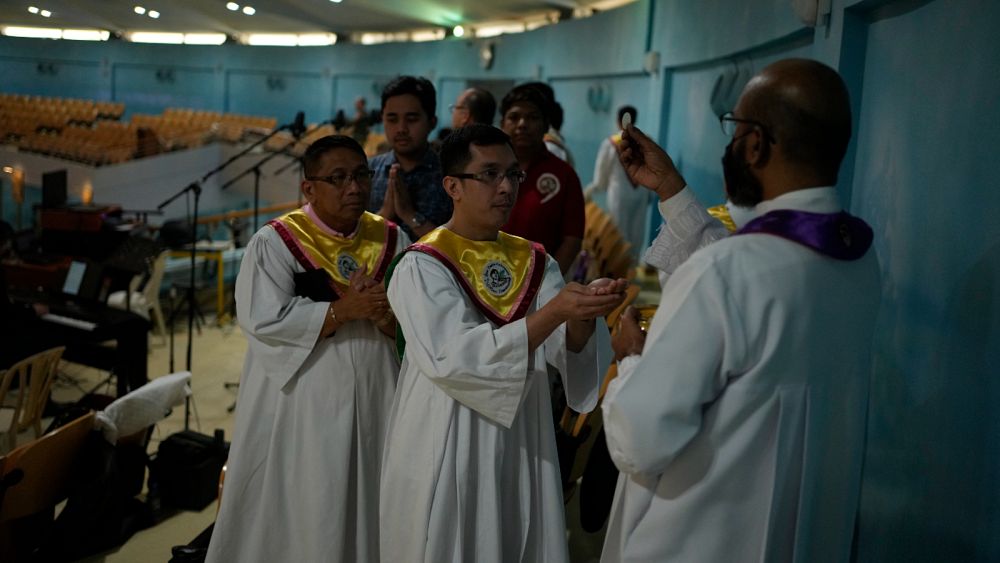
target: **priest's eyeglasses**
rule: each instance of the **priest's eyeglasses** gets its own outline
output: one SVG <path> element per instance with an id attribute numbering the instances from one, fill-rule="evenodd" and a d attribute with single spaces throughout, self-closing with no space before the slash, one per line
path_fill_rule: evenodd
<path id="1" fill-rule="evenodd" d="M 326 176 L 309 176 L 304 179 L 311 181 L 321 181 L 329 184 L 338 189 L 348 186 L 352 180 L 358 183 L 359 186 L 365 187 L 370 186 L 374 172 L 368 169 L 359 169 L 350 174 L 337 174 Z"/>
<path id="2" fill-rule="evenodd" d="M 728 137 L 734 136 L 739 122 L 757 127 L 761 130 L 765 139 L 772 144 L 776 144 L 776 139 L 770 133 L 768 127 L 764 124 L 758 121 L 736 117 L 732 111 L 725 113 L 719 117 L 720 125 L 724 134 Z"/>
<path id="3" fill-rule="evenodd" d="M 478 173 L 469 173 L 449 174 L 449 176 L 462 179 L 473 179 L 489 185 L 493 187 L 498 187 L 502 182 L 504 178 L 508 179 L 513 186 L 518 186 L 526 180 L 526 174 L 523 170 L 516 169 L 505 172 L 501 172 L 497 170 L 488 170 Z"/>

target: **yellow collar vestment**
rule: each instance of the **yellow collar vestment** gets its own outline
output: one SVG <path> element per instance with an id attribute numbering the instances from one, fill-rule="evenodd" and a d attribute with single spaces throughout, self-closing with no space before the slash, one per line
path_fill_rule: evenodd
<path id="1" fill-rule="evenodd" d="M 347 289 L 351 274 L 362 267 L 376 281 L 381 281 L 394 255 L 398 237 L 398 228 L 395 224 L 369 212 L 363 213 L 353 234 L 343 235 L 319 224 L 306 207 L 290 212 L 267 223 L 275 229 L 295 258 L 306 271 L 323 270 L 329 275 L 332 287 L 339 296 Z"/>
<path id="2" fill-rule="evenodd" d="M 452 272 L 459 284 L 477 307 L 490 321 L 501 326 L 523 318 L 541 285 L 545 270 L 546 255 L 542 245 L 499 231 L 496 241 L 476 241 L 465 238 L 443 227 L 439 227 L 410 246 L 407 250 L 425 253 L 439 260 Z"/>

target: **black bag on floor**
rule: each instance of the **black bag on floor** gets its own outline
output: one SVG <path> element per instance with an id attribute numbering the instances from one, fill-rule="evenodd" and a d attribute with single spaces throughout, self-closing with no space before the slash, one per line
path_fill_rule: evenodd
<path id="1" fill-rule="evenodd" d="M 113 446 L 106 441 L 100 432 L 92 432 L 88 439 L 85 457 L 79 469 L 81 480 L 77 489 L 70 494 L 64 508 L 55 521 L 37 556 L 38 561 L 73 561 L 123 544 L 136 532 L 153 524 L 147 505 L 135 497 L 140 491 L 148 459 L 143 445 L 134 444 Z"/>
<path id="2" fill-rule="evenodd" d="M 217 498 L 218 483 L 221 470 L 228 456 L 229 444 L 224 441 L 222 431 L 218 429 L 213 437 L 189 430 L 185 430 L 171 435 L 159 445 L 156 457 L 152 460 L 149 488 L 151 492 L 156 491 L 163 506 L 200 511 Z"/>

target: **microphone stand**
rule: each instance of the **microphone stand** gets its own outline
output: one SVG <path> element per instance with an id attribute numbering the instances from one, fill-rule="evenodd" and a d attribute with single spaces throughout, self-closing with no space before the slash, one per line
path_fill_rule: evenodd
<path id="1" fill-rule="evenodd" d="M 192 357 L 195 309 L 195 269 L 196 255 L 197 225 L 199 202 L 202 189 L 200 182 L 193 182 L 157 206 L 159 211 L 186 193 L 192 192 L 194 196 L 193 211 L 191 225 L 190 274 L 187 296 L 188 304 L 188 336 L 186 356 L 186 363 L 187 371 L 192 372 Z M 185 401 L 184 429 L 189 430 L 190 408 L 190 395 L 186 395 Z M 173 330 L 171 326 L 171 355 L 170 362 L 172 370 L 173 362 Z"/>
<path id="2" fill-rule="evenodd" d="M 222 185 L 220 189 L 225 189 L 246 175 L 252 172 L 254 173 L 254 198 L 253 231 L 256 232 L 258 225 L 259 201 L 259 183 L 261 174 L 260 167 L 267 162 L 280 155 L 287 155 L 286 151 L 298 142 L 297 138 L 289 142 L 279 151 L 274 152 L 268 155 L 256 163 L 251 167 L 245 170 Z"/>
<path id="3" fill-rule="evenodd" d="M 195 311 L 195 280 L 197 229 L 199 202 L 203 183 L 208 179 L 218 173 L 236 160 L 271 138 L 280 131 L 292 129 L 293 124 L 286 124 L 276 129 L 264 137 L 233 156 L 203 176 L 200 180 L 193 182 L 157 206 L 157 210 L 161 210 L 168 205 L 186 193 L 192 192 L 194 196 L 193 211 L 191 225 L 190 267 L 189 287 L 187 291 L 188 309 L 188 337 L 186 355 L 186 369 L 193 374 L 192 365 L 193 342 Z M 184 429 L 189 430 L 190 412 L 190 394 L 185 399 Z M 173 357 L 172 334 L 171 335 L 171 370 L 173 365 Z M 222 187 L 224 188 L 233 182 L 229 182 Z"/>

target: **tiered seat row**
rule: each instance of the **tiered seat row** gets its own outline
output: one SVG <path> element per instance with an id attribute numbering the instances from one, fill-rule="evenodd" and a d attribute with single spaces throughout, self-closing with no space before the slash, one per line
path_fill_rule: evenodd
<path id="1" fill-rule="evenodd" d="M 196 147 L 215 140 L 239 142 L 249 130 L 268 133 L 277 126 L 276 120 L 271 118 L 169 107 L 162 115 L 134 114 L 130 122 L 119 121 L 125 110 L 123 103 L 19 95 L 0 93 L 0 142 L 13 143 L 23 150 L 41 153 L 95 165 L 113 164 L 162 152 Z"/>

